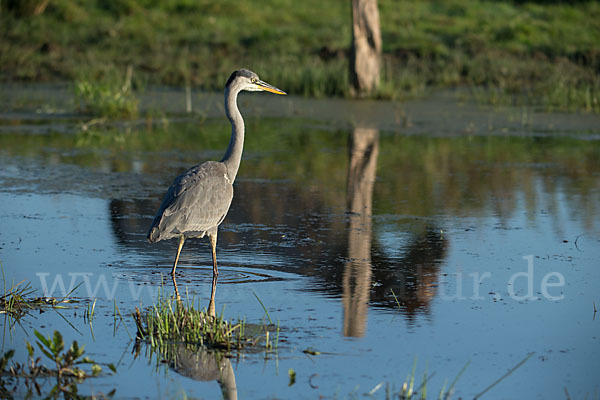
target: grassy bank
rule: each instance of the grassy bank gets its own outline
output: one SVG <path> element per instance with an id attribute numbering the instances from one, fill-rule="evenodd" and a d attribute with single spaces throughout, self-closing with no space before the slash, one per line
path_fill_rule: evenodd
<path id="1" fill-rule="evenodd" d="M 350 34 L 350 1 L 323 2 L 312 0 L 300 2 L 290 0 L 244 1 L 170 0 L 161 2 L 120 0 L 110 1 L 50 0 L 42 14 L 12 6 L 4 0 L 0 18 L 0 79 L 7 81 L 26 81 L 123 79 L 129 66 L 133 68 L 133 85 L 152 83 L 175 85 L 187 84 L 210 90 L 221 89 L 229 73 L 240 66 L 249 67 L 291 93 L 314 96 L 348 95 L 347 56 Z M 513 3 L 477 0 L 440 2 L 379 0 L 384 51 L 383 81 L 378 97 L 397 98 L 421 95 L 430 89 L 465 86 L 476 88 L 476 93 L 487 101 L 503 103 L 516 101 L 514 95 L 519 93 L 518 101 L 539 105 L 547 109 L 600 111 L 600 4 L 593 2 L 570 4 Z"/>

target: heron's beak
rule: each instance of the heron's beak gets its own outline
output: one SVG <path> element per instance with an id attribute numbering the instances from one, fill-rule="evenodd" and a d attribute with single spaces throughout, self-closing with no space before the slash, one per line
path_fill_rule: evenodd
<path id="1" fill-rule="evenodd" d="M 266 91 L 281 95 L 286 95 L 287 93 L 265 82 L 261 80 L 259 80 L 254 83 L 260 88 L 260 89 Z"/>

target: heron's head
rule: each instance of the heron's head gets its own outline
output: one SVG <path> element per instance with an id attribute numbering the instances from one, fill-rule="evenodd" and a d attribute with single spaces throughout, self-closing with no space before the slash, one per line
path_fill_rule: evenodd
<path id="1" fill-rule="evenodd" d="M 282 95 L 286 95 L 285 92 L 261 80 L 256 73 L 246 69 L 239 69 L 241 70 L 234 71 L 229 78 L 225 86 L 226 90 L 234 90 L 238 92 L 243 90 L 250 91 L 266 91 Z"/>

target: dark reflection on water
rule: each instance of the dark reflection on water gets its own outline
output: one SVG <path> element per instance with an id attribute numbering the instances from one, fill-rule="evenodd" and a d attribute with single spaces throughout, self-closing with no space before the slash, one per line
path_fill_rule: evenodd
<path id="1" fill-rule="evenodd" d="M 445 256 L 447 241 L 441 237 L 433 220 L 418 225 L 405 244 L 402 257 L 385 257 L 384 245 L 373 239 L 372 220 L 373 189 L 376 179 L 379 145 L 379 131 L 371 128 L 355 128 L 348 136 L 345 208 L 339 212 L 331 212 L 340 205 L 333 204 L 318 191 L 307 191 L 291 182 L 275 184 L 258 180 L 241 180 L 237 183 L 234 203 L 220 234 L 219 255 L 222 264 L 295 273 L 313 277 L 311 286 L 306 289 L 342 298 L 344 313 L 343 333 L 347 336 L 364 337 L 369 303 L 392 308 L 399 307 L 410 322 L 419 313 L 428 313 L 430 302 L 435 294 L 439 268 Z M 160 258 L 158 264 L 168 265 L 173 243 L 164 242 L 149 248 L 143 238 L 159 199 L 110 200 L 110 214 L 113 231 L 118 242 L 129 249 L 136 248 L 138 252 L 150 251 Z M 208 245 L 199 240 L 191 243 L 183 258 L 187 266 L 208 263 Z M 188 282 L 208 279 L 208 269 L 200 273 L 189 270 L 185 277 Z M 266 256 L 257 261 L 248 261 L 258 254 Z M 231 281 L 225 271 L 224 282 Z M 241 250 L 245 255 L 235 256 Z"/>
<path id="2" fill-rule="evenodd" d="M 540 214 L 545 213 L 556 219 L 556 229 L 560 230 L 559 209 L 566 206 L 567 213 L 592 228 L 597 214 L 600 165 L 596 142 L 583 143 L 564 139 L 458 138 L 449 139 L 393 137 L 380 134 L 376 129 L 358 127 L 349 132 L 345 152 L 335 147 L 339 140 L 330 138 L 341 132 L 313 132 L 325 142 L 322 150 L 330 153 L 324 166 L 318 165 L 323 160 L 298 151 L 296 159 L 284 153 L 285 159 L 251 151 L 236 187 L 234 202 L 220 233 L 219 260 L 226 267 L 288 272 L 311 277 L 305 289 L 343 299 L 343 335 L 360 337 L 365 334 L 369 305 L 400 309 L 410 324 L 419 314 L 428 315 L 432 301 L 437 294 L 442 266 L 447 255 L 450 241 L 442 232 L 448 217 L 476 217 L 491 215 L 499 218 L 500 226 L 515 213 L 525 212 L 532 224 Z M 159 266 L 169 265 L 174 244 L 164 243 L 149 248 L 142 239 L 161 195 L 151 199 L 114 199 L 109 203 L 113 229 L 119 242 L 128 248 L 151 253 Z M 184 265 L 209 266 L 209 252 L 207 243 L 195 241 L 183 256 Z M 188 282 L 207 279 L 209 268 L 184 274 Z M 308 163 L 310 176 L 299 176 L 293 165 Z M 390 252 L 390 241 L 399 234 L 403 237 L 399 247 Z M 380 233 L 382 227 L 394 233 L 391 239 Z M 291 179 L 270 181 L 287 175 Z"/>
<path id="3" fill-rule="evenodd" d="M 349 135 L 348 146 L 348 164 L 346 201 L 348 214 L 347 235 L 347 260 L 344 265 L 341 285 L 344 310 L 344 321 L 343 332 L 345 336 L 361 337 L 365 335 L 368 306 L 369 301 L 386 306 L 399 307 L 411 322 L 418 312 L 428 313 L 430 301 L 434 298 L 439 267 L 444 258 L 446 242 L 434 233 L 432 227 L 428 227 L 405 244 L 404 255 L 401 259 L 391 260 L 383 256 L 383 252 L 374 252 L 372 224 L 373 187 L 376 180 L 377 161 L 379 153 L 379 134 L 378 129 L 355 127 Z M 373 265 L 379 266 L 373 272 Z"/>
<path id="4" fill-rule="evenodd" d="M 155 356 L 158 363 L 167 362 L 170 368 L 179 374 L 197 381 L 216 381 L 220 386 L 223 399 L 228 400 L 237 400 L 237 387 L 234 370 L 232 365 L 230 359 L 220 352 L 207 350 L 205 347 L 190 345 L 182 343 L 175 343 L 166 345 L 153 351 L 150 345 L 144 345 L 145 349 L 150 360 Z M 139 357 L 142 345 L 137 341 L 134 347 L 135 358 Z"/>
<path id="5" fill-rule="evenodd" d="M 349 216 L 348 231 L 348 254 L 343 273 L 343 291 L 344 321 L 343 332 L 345 336 L 361 337 L 365 334 L 368 305 L 370 294 L 372 273 L 371 268 L 372 224 L 372 204 L 373 186 L 375 182 L 377 159 L 379 151 L 379 133 L 377 129 L 356 127 L 349 136 L 348 155 L 347 191 L 346 200 Z"/>
<path id="6" fill-rule="evenodd" d="M 181 343 L 177 348 L 171 362 L 171 367 L 177 372 L 182 375 L 198 381 L 217 381 L 220 386 L 224 399 L 229 400 L 235 400 L 238 398 L 237 393 L 237 389 L 234 371 L 229 359 L 222 354 L 207 351 L 201 348 L 191 350 Z"/>
<path id="7" fill-rule="evenodd" d="M 409 137 L 360 126 L 350 131 L 307 127 L 305 121 L 286 120 L 286 130 L 282 133 L 280 120 L 266 120 L 259 123 L 249 121 L 249 131 L 261 133 L 249 136 L 231 210 L 220 230 L 219 259 L 224 268 L 222 283 L 277 279 L 277 272 L 289 272 L 309 277 L 303 289 L 342 299 L 344 316 L 343 333 L 349 336 L 364 336 L 369 305 L 390 308 L 400 307 L 408 321 L 429 313 L 432 301 L 438 293 L 441 269 L 449 253 L 451 238 L 442 233 L 446 225 L 458 222 L 462 229 L 478 230 L 478 218 L 495 218 L 496 229 L 511 229 L 505 223 L 516 215 L 525 215 L 525 228 L 535 227 L 540 218 L 549 218 L 558 236 L 565 218 L 579 221 L 588 232 L 597 229 L 600 199 L 600 149 L 598 142 L 565 138 L 475 137 Z M 0 157 L 6 167 L 0 173 L 0 182 L 7 188 L 31 187 L 42 192 L 74 191 L 109 198 L 110 221 L 116 242 L 128 253 L 132 252 L 150 268 L 137 268 L 123 261 L 123 273 L 168 273 L 176 243 L 164 242 L 150 246 L 144 237 L 165 188 L 179 172 L 202 160 L 219 158 L 227 140 L 225 124 L 172 126 L 168 132 L 136 130 L 124 137 L 124 148 L 85 136 L 86 142 L 78 146 L 79 136 L 58 135 L 0 135 Z M 186 282 L 204 281 L 209 274 L 210 250 L 205 241 L 190 241 L 181 257 Z M 233 277 L 233 271 L 255 269 L 259 275 L 247 273 Z M 168 144 L 176 146 L 177 150 L 160 151 Z"/>

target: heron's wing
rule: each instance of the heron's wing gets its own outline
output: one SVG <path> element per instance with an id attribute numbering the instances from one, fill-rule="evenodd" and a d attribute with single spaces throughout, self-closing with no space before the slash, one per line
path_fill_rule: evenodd
<path id="1" fill-rule="evenodd" d="M 192 168 L 176 178 L 168 190 L 156 216 L 149 233 L 149 240 L 154 241 L 164 239 L 182 234 L 196 234 L 201 235 L 212 228 L 216 228 L 223 220 L 230 206 L 233 195 L 233 186 L 227 175 L 226 167 L 222 163 L 216 162 L 208 162 Z"/>

